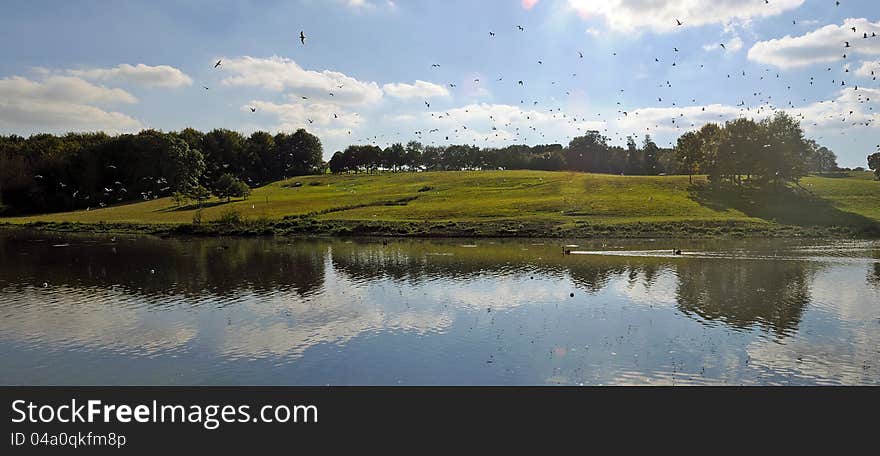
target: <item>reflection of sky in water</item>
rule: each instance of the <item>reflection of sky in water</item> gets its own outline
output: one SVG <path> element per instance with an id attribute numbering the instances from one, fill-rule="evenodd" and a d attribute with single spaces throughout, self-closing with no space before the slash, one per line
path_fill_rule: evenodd
<path id="1" fill-rule="evenodd" d="M 676 241 L 676 246 L 695 255 L 668 255 L 663 241 L 614 241 L 614 248 L 587 241 L 576 242 L 588 255 L 561 255 L 558 241 L 393 241 L 387 246 L 368 241 L 298 240 L 163 240 L 124 236 L 116 242 L 97 237 L 0 233 L 0 384 L 875 384 L 880 383 L 880 277 L 876 277 L 879 245 L 870 242 L 746 241 Z"/>

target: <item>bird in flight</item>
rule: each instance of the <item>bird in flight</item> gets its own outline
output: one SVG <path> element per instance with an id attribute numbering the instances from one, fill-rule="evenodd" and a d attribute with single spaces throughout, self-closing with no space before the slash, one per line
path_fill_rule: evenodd
<path id="1" fill-rule="evenodd" d="M 720 43 L 720 47 L 726 50 L 726 48 L 724 44 L 722 43 Z"/>
<path id="2" fill-rule="evenodd" d="M 520 25 L 517 25 L 517 27 L 520 31 L 524 31 L 524 27 Z"/>
<path id="3" fill-rule="evenodd" d="M 222 61 L 223 60 L 218 60 L 214 66 L 214 68 L 216 68 L 220 66 Z"/>
<path id="4" fill-rule="evenodd" d="M 494 37 L 495 35 L 495 33 L 490 31 L 489 34 L 490 36 Z"/>
<path id="5" fill-rule="evenodd" d="M 254 107 L 250 107 L 251 112 L 256 112 L 256 108 Z"/>
<path id="6" fill-rule="evenodd" d="M 202 87 L 206 90 L 208 90 L 210 89 L 206 86 L 204 86 Z"/>
<path id="7" fill-rule="evenodd" d="M 438 64 L 432 64 L 432 68 L 438 68 L 441 66 Z"/>
<path id="8" fill-rule="evenodd" d="M 306 36 L 305 36 L 303 31 L 301 31 L 299 37 L 300 39 L 303 46 L 305 44 Z"/>
<path id="9" fill-rule="evenodd" d="M 579 58 L 583 58 L 584 57 L 582 52 L 580 51 L 577 53 L 579 54 Z"/>
<path id="10" fill-rule="evenodd" d="M 676 19 L 677 26 L 681 26 L 684 24 L 678 19 Z"/>

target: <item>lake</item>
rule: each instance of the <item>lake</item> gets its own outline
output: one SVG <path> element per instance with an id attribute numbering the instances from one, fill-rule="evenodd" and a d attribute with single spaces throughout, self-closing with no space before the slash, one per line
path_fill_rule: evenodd
<path id="1" fill-rule="evenodd" d="M 607 240 L 464 239 L 438 240 L 382 239 L 216 238 L 170 238 L 128 235 L 90 235 L 0 230 L 0 385 L 747 385 L 880 384 L 880 242 L 859 240 Z"/>

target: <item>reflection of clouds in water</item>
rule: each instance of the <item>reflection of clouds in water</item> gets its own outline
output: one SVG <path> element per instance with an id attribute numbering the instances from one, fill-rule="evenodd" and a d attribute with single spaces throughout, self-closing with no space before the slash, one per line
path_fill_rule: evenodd
<path id="1" fill-rule="evenodd" d="M 677 304 L 678 277 L 671 271 L 665 270 L 653 277 L 653 281 L 649 283 L 645 280 L 644 273 L 639 273 L 636 281 L 626 277 L 620 277 L 613 280 L 609 285 L 609 289 L 619 296 L 623 296 L 631 302 L 646 305 L 654 305 L 668 307 L 675 307 Z"/>
<path id="2" fill-rule="evenodd" d="M 876 304 L 880 302 L 880 289 L 865 288 L 862 273 L 864 267 L 860 266 L 832 268 L 823 271 L 815 277 L 812 287 L 813 304 L 817 307 L 833 313 L 842 319 L 854 322 L 880 318 L 880 310 Z"/>
<path id="3" fill-rule="evenodd" d="M 876 351 L 876 347 L 880 346 L 880 339 L 876 330 L 872 332 L 860 331 L 850 333 L 851 338 L 844 343 L 840 340 L 832 340 L 825 338 L 800 338 L 780 343 L 764 340 L 754 343 L 746 348 L 754 367 L 763 369 L 782 379 L 787 379 L 791 383 L 808 383 L 849 385 L 880 384 L 880 357 Z"/>
<path id="4" fill-rule="evenodd" d="M 173 316 L 161 316 L 144 308 L 138 308 L 140 299 L 108 289 L 81 289 L 53 288 L 48 291 L 28 288 L 14 292 L 2 291 L 3 296 L 10 298 L 3 306 L 4 316 L 0 320 L 0 338 L 17 340 L 26 344 L 53 345 L 60 349 L 84 347 L 122 352 L 134 356 L 148 356 L 183 347 L 197 335 L 195 328 L 180 321 Z M 38 301 L 43 305 L 32 305 Z"/>
<path id="5" fill-rule="evenodd" d="M 407 284 L 385 281 L 386 288 L 364 285 L 350 279 L 342 272 L 329 267 L 325 274 L 329 285 L 310 301 L 301 300 L 298 296 L 281 294 L 261 299 L 250 299 L 242 311 L 249 314 L 245 324 L 236 326 L 224 332 L 218 350 L 226 356 L 244 358 L 274 356 L 299 356 L 309 347 L 324 343 L 343 344 L 364 333 L 386 331 L 405 331 L 422 335 L 441 332 L 453 325 L 452 313 L 456 310 L 485 309 L 503 310 L 536 303 L 565 302 L 571 286 L 530 279 L 526 276 L 506 276 L 439 284 L 430 281 L 417 284 Z M 452 309 L 444 311 L 438 304 L 448 304 Z M 406 293 L 407 299 L 401 302 L 401 292 Z"/>
<path id="6" fill-rule="evenodd" d="M 451 325 L 452 319 L 440 311 L 434 313 L 416 308 L 406 309 L 395 308 L 390 309 L 381 293 L 373 294 L 376 290 L 359 286 L 343 274 L 329 268 L 326 272 L 328 281 L 332 286 L 326 286 L 313 299 L 305 300 L 296 295 L 278 294 L 249 300 L 238 311 L 248 313 L 245 323 L 236 325 L 223 332 L 217 350 L 229 358 L 260 358 L 274 356 L 286 356 L 299 357 L 309 347 L 325 343 L 344 344 L 363 333 L 385 331 L 404 331 L 419 334 L 441 331 Z"/>
<path id="7" fill-rule="evenodd" d="M 470 309 L 477 308 L 490 308 L 498 310 L 512 309 L 520 306 L 538 303 L 545 303 L 562 302 L 569 299 L 568 295 L 573 289 L 569 281 L 551 282 L 540 280 L 532 280 L 526 275 L 516 276 L 490 277 L 483 279 L 479 278 L 471 280 L 446 283 L 441 286 L 433 286 L 427 283 L 421 288 L 414 290 L 414 294 L 430 301 L 448 303 L 455 307 Z"/>
<path id="8" fill-rule="evenodd" d="M 782 341 L 759 340 L 749 345 L 746 349 L 754 364 L 796 383 L 812 382 L 840 384 L 880 384 L 880 322 L 880 292 L 866 290 L 862 282 L 861 267 L 828 269 L 817 275 L 813 283 L 814 307 L 802 323 L 798 336 Z"/>

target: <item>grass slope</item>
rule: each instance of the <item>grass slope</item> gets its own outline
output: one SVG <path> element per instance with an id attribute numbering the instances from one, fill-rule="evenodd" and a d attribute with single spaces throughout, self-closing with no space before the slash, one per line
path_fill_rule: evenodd
<path id="1" fill-rule="evenodd" d="M 249 200 L 227 202 L 211 200 L 202 211 L 202 221 L 219 220 L 224 211 L 235 210 L 246 220 L 259 221 L 264 232 L 283 219 L 307 220 L 313 231 L 333 231 L 341 227 L 373 226 L 378 234 L 392 226 L 407 228 L 391 230 L 397 234 L 430 234 L 437 229 L 413 230 L 413 226 L 453 226 L 444 234 L 455 234 L 463 228 L 475 235 L 496 235 L 521 229 L 521 235 L 555 235 L 584 234 L 585 227 L 612 229 L 638 224 L 658 228 L 675 226 L 687 232 L 687 226 L 736 226 L 761 231 L 783 226 L 810 227 L 847 227 L 859 231 L 880 223 L 880 183 L 872 180 L 869 173 L 855 173 L 842 177 L 809 177 L 801 180 L 802 189 L 794 192 L 717 192 L 700 185 L 690 186 L 687 176 L 619 176 L 565 172 L 515 171 L 474 171 L 468 172 L 389 173 L 370 175 L 333 175 L 300 177 L 254 189 Z M 0 222 L 16 224 L 47 223 L 94 223 L 164 226 L 191 224 L 197 208 L 193 205 L 179 207 L 169 198 L 90 210 L 0 219 Z"/>

